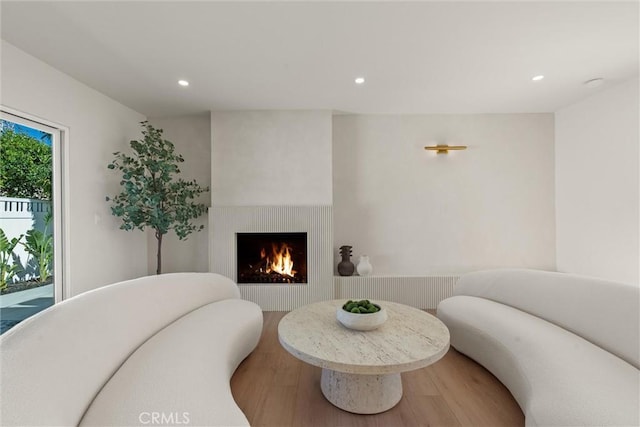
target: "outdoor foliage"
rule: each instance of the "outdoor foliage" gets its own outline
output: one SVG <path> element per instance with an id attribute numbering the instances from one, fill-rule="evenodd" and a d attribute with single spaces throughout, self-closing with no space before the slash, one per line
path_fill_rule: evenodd
<path id="1" fill-rule="evenodd" d="M 27 198 L 45 200 L 51 200 L 52 182 L 52 152 L 51 147 L 28 135 L 16 133 L 11 128 L 4 128 L 0 135 L 0 196 Z"/>
<path id="2" fill-rule="evenodd" d="M 27 232 L 25 239 L 25 243 L 21 243 L 25 249 L 33 258 L 37 264 L 38 268 L 39 277 L 38 281 L 42 283 L 47 281 L 51 275 L 53 259 L 53 236 L 48 233 L 48 228 L 53 216 L 50 213 L 45 216 L 45 227 L 44 232 L 36 229 L 32 229 Z"/>
<path id="3" fill-rule="evenodd" d="M 6 288 L 9 281 L 16 274 L 20 267 L 18 264 L 14 264 L 13 261 L 14 250 L 23 235 L 21 235 L 17 238 L 9 240 L 5 234 L 4 230 L 0 229 L 0 291 Z"/>
<path id="4" fill-rule="evenodd" d="M 187 181 L 174 177 L 180 173 L 178 164 L 184 162 L 182 155 L 174 153 L 174 144 L 162 138 L 162 129 L 156 129 L 146 121 L 141 122 L 143 139 L 141 141 L 133 140 L 130 145 L 134 152 L 132 156 L 118 152 L 114 153 L 115 159 L 108 165 L 108 169 L 116 169 L 122 173 L 122 192 L 113 198 L 107 197 L 107 201 L 111 201 L 112 214 L 123 219 L 120 229 L 127 230 L 153 228 L 157 242 L 157 274 L 161 274 L 161 248 L 163 236 L 170 230 L 174 230 L 179 239 L 183 240 L 194 231 L 199 231 L 205 227 L 193 225 L 192 220 L 206 212 L 206 205 L 193 202 L 202 193 L 208 191 L 208 187 L 201 187 L 195 180 Z"/>

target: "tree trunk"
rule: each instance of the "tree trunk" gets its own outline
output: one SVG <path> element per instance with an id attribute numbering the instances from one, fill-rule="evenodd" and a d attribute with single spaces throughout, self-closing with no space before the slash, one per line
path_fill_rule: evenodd
<path id="1" fill-rule="evenodd" d="M 156 230 L 155 236 L 157 240 L 157 267 L 156 274 L 161 274 L 161 265 L 162 261 L 161 250 L 163 234 L 160 233 Z"/>

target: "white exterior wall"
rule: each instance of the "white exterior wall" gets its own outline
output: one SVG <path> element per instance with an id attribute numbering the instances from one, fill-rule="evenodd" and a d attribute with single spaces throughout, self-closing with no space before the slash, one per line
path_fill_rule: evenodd
<path id="1" fill-rule="evenodd" d="M 0 197 L 0 229 L 2 229 L 8 239 L 20 238 L 19 243 L 13 251 L 15 257 L 10 265 L 19 264 L 21 268 L 12 279 L 10 282 L 15 282 L 30 279 L 37 276 L 37 272 L 28 265 L 30 261 L 30 256 L 21 243 L 26 243 L 24 236 L 31 230 L 35 229 L 45 233 L 45 216 L 51 209 L 51 203 L 48 201 L 43 201 L 35 199 Z M 52 230 L 52 223 L 47 230 L 49 235 Z"/>

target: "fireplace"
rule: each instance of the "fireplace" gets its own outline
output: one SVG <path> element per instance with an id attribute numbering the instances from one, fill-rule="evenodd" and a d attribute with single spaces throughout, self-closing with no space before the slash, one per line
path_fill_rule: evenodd
<path id="1" fill-rule="evenodd" d="M 236 233 L 237 253 L 237 280 L 239 284 L 246 283 L 263 283 L 284 284 L 307 283 L 307 233 Z"/>

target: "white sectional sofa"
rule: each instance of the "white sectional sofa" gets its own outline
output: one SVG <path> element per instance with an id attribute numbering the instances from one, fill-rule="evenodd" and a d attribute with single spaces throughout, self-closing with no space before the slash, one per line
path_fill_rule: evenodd
<path id="1" fill-rule="evenodd" d="M 2 426 L 124 426 L 147 425 L 245 426 L 250 424 L 231 396 L 229 381 L 238 364 L 256 347 L 262 331 L 262 311 L 258 305 L 241 299 L 237 285 L 229 279 L 213 273 L 177 273 L 145 277 L 100 288 L 66 300 L 19 324 L 0 338 L 1 391 L 0 412 Z"/>
<path id="2" fill-rule="evenodd" d="M 438 304 L 437 315 L 450 329 L 452 346 L 487 368 L 509 389 L 524 412 L 526 426 L 640 426 L 640 321 L 639 317 L 640 287 L 560 273 L 525 270 L 493 270 L 468 274 L 460 278 L 454 295 Z"/>

